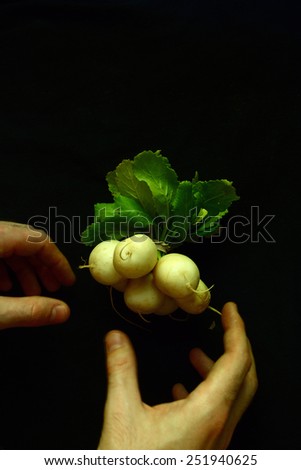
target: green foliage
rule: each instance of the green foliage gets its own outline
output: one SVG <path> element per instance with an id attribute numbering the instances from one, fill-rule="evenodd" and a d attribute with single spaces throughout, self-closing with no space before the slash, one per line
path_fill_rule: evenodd
<path id="1" fill-rule="evenodd" d="M 161 155 L 161 151 L 143 151 L 131 160 L 127 159 L 122 161 L 114 170 L 108 173 L 106 178 L 109 189 L 113 197 L 113 202 L 105 203 L 96 203 L 94 207 L 94 223 L 88 226 L 82 234 L 82 242 L 89 246 L 93 246 L 105 239 L 120 239 L 141 232 L 146 233 L 156 240 L 171 245 L 181 243 L 189 239 L 193 236 L 207 236 L 215 232 L 219 227 L 221 218 L 227 213 L 230 205 L 239 198 L 231 182 L 225 179 L 205 181 L 200 181 L 197 171 L 191 181 L 179 181 L 167 158 Z"/>

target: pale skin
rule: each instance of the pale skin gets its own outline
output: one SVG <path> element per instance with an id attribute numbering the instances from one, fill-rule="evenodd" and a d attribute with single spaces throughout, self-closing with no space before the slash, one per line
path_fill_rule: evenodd
<path id="1" fill-rule="evenodd" d="M 43 231 L 37 230 L 27 225 L 0 221 L 0 291 L 9 293 L 13 286 L 10 273 L 14 274 L 24 293 L 21 297 L 0 296 L 0 330 L 13 327 L 38 326 L 61 323 L 68 319 L 70 312 L 69 306 L 61 300 L 50 297 L 41 296 L 41 286 L 45 287 L 50 293 L 55 293 L 62 285 L 69 286 L 75 282 L 75 276 L 68 261 L 58 248 Z"/>
<path id="2" fill-rule="evenodd" d="M 215 363 L 200 349 L 193 349 L 190 354 L 190 361 L 204 380 L 189 394 L 182 384 L 175 385 L 173 389 L 174 401 L 151 407 L 142 402 L 139 390 L 135 353 L 129 340 L 125 334 L 119 331 L 110 331 L 106 338 L 108 385 L 108 393 L 105 411 L 103 432 L 99 444 L 99 449 L 149 449 L 227 449 L 237 424 L 249 405 L 257 389 L 257 378 L 252 350 L 245 331 L 244 323 L 234 303 L 228 301 L 223 308 L 221 318 L 224 330 L 224 353 Z"/>
<path id="3" fill-rule="evenodd" d="M 193 349 L 190 354 L 190 361 L 204 380 L 189 394 L 182 384 L 175 385 L 173 389 L 174 401 L 151 407 L 143 403 L 139 390 L 135 353 L 127 336 L 120 331 L 110 331 L 105 339 L 107 355 L 108 393 L 105 408 L 104 425 L 98 449 L 223 449 L 227 448 L 237 424 L 250 403 L 257 389 L 257 378 L 254 360 L 250 344 L 246 335 L 244 324 L 234 303 L 229 302 L 223 307 L 221 320 L 224 328 L 224 354 L 214 363 L 201 349 Z M 0 221 L 0 290 L 8 293 L 13 286 L 10 274 L 12 271 L 24 292 L 24 296 L 18 297 L 0 296 L 0 330 L 15 327 L 39 326 L 61 323 L 67 320 L 70 314 L 70 310 L 67 304 L 58 299 L 41 296 L 41 285 L 52 294 L 63 285 L 69 286 L 75 282 L 75 276 L 66 258 L 44 232 L 32 228 L 26 225 Z"/>

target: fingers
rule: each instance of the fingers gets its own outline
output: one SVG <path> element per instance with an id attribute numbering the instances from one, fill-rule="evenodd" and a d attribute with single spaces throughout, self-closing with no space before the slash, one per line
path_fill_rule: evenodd
<path id="1" fill-rule="evenodd" d="M 176 400 L 181 400 L 187 398 L 187 397 L 189 394 L 189 393 L 182 383 L 178 383 L 174 385 L 172 391 L 173 399 Z"/>
<path id="2" fill-rule="evenodd" d="M 247 408 L 252 400 L 257 390 L 258 386 L 258 382 L 255 362 L 250 343 L 249 345 L 250 354 L 252 361 L 251 366 L 246 375 L 244 381 L 240 390 L 236 401 L 233 408 L 232 416 L 232 420 L 236 423 L 238 422 L 240 418 Z"/>
<path id="3" fill-rule="evenodd" d="M 126 335 L 120 331 L 114 330 L 108 333 L 105 339 L 108 385 L 107 398 L 104 413 L 104 419 L 102 433 L 98 448 L 101 449 L 137 449 L 139 445 L 139 429 L 144 425 L 143 412 L 143 404 L 141 400 L 138 384 L 136 359 L 134 351 L 130 341 Z M 149 425 L 147 431 L 151 431 Z"/>
<path id="4" fill-rule="evenodd" d="M 13 287 L 12 282 L 10 278 L 6 267 L 3 261 L 0 258 L 0 292 L 3 291 L 8 291 Z"/>
<path id="5" fill-rule="evenodd" d="M 195 348 L 190 351 L 190 360 L 192 364 L 196 370 L 201 376 L 201 377 L 206 378 L 212 367 L 213 367 L 214 363 L 200 348 Z M 187 398 L 189 393 L 182 383 L 178 383 L 173 386 L 172 393 L 174 400 L 179 400 Z"/>
<path id="6" fill-rule="evenodd" d="M 222 320 L 224 331 L 224 342 L 225 352 L 210 369 L 210 362 L 207 362 L 208 372 L 206 379 L 193 393 L 197 395 L 202 392 L 205 386 L 212 399 L 212 404 L 220 402 L 222 397 L 227 406 L 234 402 L 237 396 L 247 374 L 252 364 L 252 357 L 250 353 L 250 349 L 249 342 L 247 338 L 243 321 L 240 316 L 234 303 L 228 302 L 224 307 L 222 311 Z M 206 366 L 202 365 L 205 369 L 201 371 L 206 374 Z M 203 355 L 203 365 L 206 362 Z"/>
<path id="7" fill-rule="evenodd" d="M 67 286 L 72 285 L 75 281 L 75 275 L 67 259 L 61 252 L 54 243 L 47 239 L 44 244 L 36 254 L 37 258 L 41 264 L 48 268 L 55 277 L 58 283 Z"/>
<path id="8" fill-rule="evenodd" d="M 252 359 L 252 363 L 250 368 L 245 377 L 236 399 L 233 403 L 231 410 L 232 411 L 228 414 L 228 418 L 223 432 L 220 437 L 219 444 L 220 448 L 227 448 L 231 440 L 234 431 L 236 427 L 242 416 L 250 404 L 257 390 L 258 386 L 258 382 L 255 363 L 252 351 L 250 345 L 250 352 Z"/>
<path id="9" fill-rule="evenodd" d="M 127 409 L 131 410 L 132 405 L 141 402 L 137 376 L 137 369 L 135 353 L 131 344 L 127 336 L 123 333 L 117 330 L 113 330 L 107 334 L 105 339 L 107 362 L 108 388 L 108 404 L 112 403 L 114 408 L 118 402 L 124 412 Z"/>
<path id="10" fill-rule="evenodd" d="M 15 275 L 25 295 L 40 295 L 41 291 L 41 288 L 34 270 L 33 270 L 32 266 L 28 263 L 27 258 L 18 257 L 14 256 L 7 259 L 6 263 Z"/>
<path id="11" fill-rule="evenodd" d="M 45 232 L 33 228 L 27 225 L 17 224 L 10 222 L 0 222 L 0 257 L 6 260 L 18 258 L 28 260 L 30 264 L 34 267 L 46 288 L 52 291 L 56 290 L 58 285 L 72 285 L 75 280 L 75 275 L 68 261 L 55 244 L 50 239 Z M 17 271 L 25 271 L 17 266 Z"/>
<path id="12" fill-rule="evenodd" d="M 229 301 L 224 307 L 222 311 L 222 320 L 224 331 L 224 343 L 225 353 L 221 356 L 212 369 L 209 378 L 217 384 L 219 376 L 223 371 L 227 371 L 224 386 L 233 389 L 233 393 L 236 393 L 236 389 L 241 383 L 251 366 L 252 360 L 249 343 L 245 330 L 244 323 L 238 312 L 236 305 Z"/>
<path id="13" fill-rule="evenodd" d="M 61 323 L 67 320 L 70 314 L 70 309 L 65 303 L 59 300 L 45 297 L 34 296 L 28 297 L 0 297 L 0 329 L 4 329 L 14 327 L 28 327 L 48 325 Z"/>
<path id="14" fill-rule="evenodd" d="M 206 378 L 214 364 L 214 361 L 207 356 L 202 350 L 198 348 L 195 348 L 190 351 L 190 360 L 192 364 L 199 374 L 204 378 Z"/>
<path id="15" fill-rule="evenodd" d="M 24 224 L 20 224 L 12 222 L 0 221 L 0 258 L 6 258 L 14 255 L 23 256 L 29 256 L 40 250 L 40 248 L 48 238 L 46 233 L 40 230 L 36 230 L 29 226 Z"/>

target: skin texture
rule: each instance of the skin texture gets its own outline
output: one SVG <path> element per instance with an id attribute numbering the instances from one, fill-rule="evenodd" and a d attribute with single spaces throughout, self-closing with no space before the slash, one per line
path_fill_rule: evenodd
<path id="1" fill-rule="evenodd" d="M 22 224 L 0 221 L 0 291 L 8 292 L 14 286 L 10 274 L 13 272 L 25 295 L 24 297 L 18 297 L 0 296 L 0 329 L 22 326 L 39 326 L 64 322 L 70 316 L 70 309 L 65 303 L 57 299 L 41 296 L 41 286 L 45 287 L 50 293 L 54 292 L 64 285 L 69 286 L 75 282 L 75 276 L 67 260 L 57 247 L 44 232 Z"/>
<path id="2" fill-rule="evenodd" d="M 119 331 L 110 331 L 106 337 L 108 388 L 103 430 L 98 449 L 157 449 L 227 449 L 237 423 L 249 405 L 257 389 L 257 378 L 254 359 L 249 341 L 246 335 L 244 324 L 234 303 L 228 301 L 223 308 L 221 317 L 224 330 L 224 354 L 214 363 L 201 349 L 193 349 L 190 354 L 190 361 L 204 380 L 189 394 L 181 383 L 173 387 L 174 401 L 151 407 L 143 403 L 139 391 L 135 353 L 129 340 L 125 334 Z"/>

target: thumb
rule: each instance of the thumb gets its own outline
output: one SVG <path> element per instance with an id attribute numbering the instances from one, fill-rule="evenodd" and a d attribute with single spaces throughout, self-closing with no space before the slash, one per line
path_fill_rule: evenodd
<path id="1" fill-rule="evenodd" d="M 132 441 L 133 432 L 137 427 L 137 422 L 141 416 L 138 409 L 142 409 L 142 404 L 138 386 L 136 357 L 131 343 L 125 334 L 116 330 L 112 330 L 105 337 L 108 386 L 107 398 L 104 413 L 104 420 L 101 438 L 99 444 L 98 449 L 134 449 L 137 443 Z"/>
<path id="2" fill-rule="evenodd" d="M 122 331 L 112 330 L 106 336 L 105 340 L 107 360 L 108 391 L 107 404 L 110 408 L 110 402 L 115 409 L 117 402 L 125 412 L 124 406 L 130 406 L 130 409 L 133 404 L 141 402 L 137 374 L 137 368 L 135 352 L 129 339 Z"/>
<path id="3" fill-rule="evenodd" d="M 68 319 L 70 312 L 68 305 L 57 299 L 39 296 L 13 297 L 0 296 L 0 330 L 3 329 L 15 327 L 33 327 L 61 323 Z"/>

